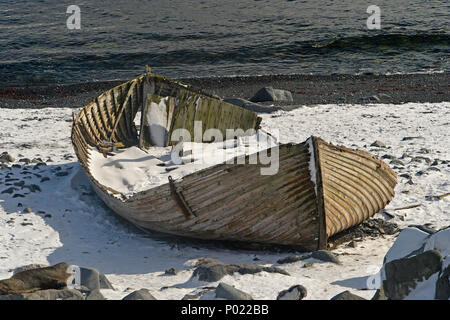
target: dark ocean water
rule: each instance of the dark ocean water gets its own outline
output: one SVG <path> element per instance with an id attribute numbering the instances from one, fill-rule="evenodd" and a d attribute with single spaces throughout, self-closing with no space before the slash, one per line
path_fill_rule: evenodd
<path id="1" fill-rule="evenodd" d="M 76 0 L 64 1 L 58 0 L 40 1 L 0 0 L 0 78 L 2 85 L 64 83 L 131 78 L 143 72 L 144 65 L 150 64 L 155 72 L 172 77 L 187 77 L 266 74 L 332 74 L 448 72 L 450 68 L 450 1 L 398 0 L 356 1 L 344 0 L 339 1 L 323 0 L 308 1 L 266 0 L 228 0 L 216 1 L 172 0 L 86 1 Z M 69 30 L 66 25 L 68 5 L 77 4 L 81 10 L 81 30 Z M 381 10 L 381 30 L 368 30 L 366 24 L 369 14 L 365 12 L 370 4 L 377 4 Z"/>

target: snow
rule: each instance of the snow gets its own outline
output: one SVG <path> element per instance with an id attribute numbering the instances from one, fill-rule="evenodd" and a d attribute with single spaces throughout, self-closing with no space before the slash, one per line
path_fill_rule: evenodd
<path id="1" fill-rule="evenodd" d="M 317 187 L 317 182 L 316 180 L 317 176 L 316 169 L 315 156 L 313 143 L 312 138 L 309 138 L 308 141 L 309 152 L 310 154 L 309 169 L 311 180 L 313 183 L 315 187 L 315 194 L 317 195 L 318 192 Z"/>
<path id="2" fill-rule="evenodd" d="M 276 145 L 271 137 L 262 132 L 250 136 L 240 137 L 235 140 L 228 140 L 210 143 L 182 142 L 182 146 L 172 150 L 172 147 L 151 147 L 145 151 L 135 147 L 115 151 L 113 156 L 104 157 L 96 148 L 91 148 L 90 171 L 94 178 L 102 184 L 115 190 L 128 197 L 138 192 L 157 187 L 168 182 L 169 175 L 175 180 L 202 169 L 218 164 L 227 162 L 238 156 L 254 153 Z M 175 150 L 182 150 L 184 155 L 180 159 Z"/>
<path id="3" fill-rule="evenodd" d="M 319 263 L 314 259 L 279 266 L 275 261 L 292 254 L 269 251 L 234 250 L 213 245 L 208 246 L 189 241 L 145 235 L 114 215 L 93 192 L 74 155 L 70 141 L 71 109 L 65 108 L 36 109 L 0 109 L 0 152 L 7 151 L 17 159 L 41 157 L 45 161 L 49 156 L 54 161 L 34 171 L 32 165 L 25 166 L 31 174 L 22 173 L 24 168 L 0 170 L 0 279 L 9 278 L 16 267 L 33 263 L 55 264 L 61 262 L 95 268 L 106 275 L 116 289 L 101 291 L 109 299 L 121 299 L 134 289 L 147 288 L 157 299 L 180 299 L 185 295 L 216 284 L 203 282 L 191 278 L 193 271 L 192 262 L 202 257 L 216 258 L 226 263 L 245 263 L 279 267 L 289 272 L 291 276 L 261 272 L 253 275 L 227 275 L 221 281 L 247 292 L 256 299 L 275 299 L 279 292 L 299 283 L 308 289 L 307 299 L 328 299 L 346 290 L 369 299 L 375 294 L 375 288 L 367 289 L 370 281 L 383 264 L 383 259 L 395 240 L 395 236 L 385 236 L 374 239 L 368 238 L 358 244 L 356 248 L 341 246 L 334 251 L 343 264 Z M 368 151 L 377 156 L 389 154 L 400 158 L 404 152 L 414 157 L 421 156 L 442 160 L 450 160 L 449 118 L 450 102 L 440 103 L 408 103 L 400 105 L 321 105 L 272 114 L 262 114 L 262 126 L 267 131 L 280 130 L 280 142 L 302 142 L 312 135 L 318 136 L 330 142 Z M 416 175 L 420 171 L 426 170 L 432 165 L 404 158 L 404 166 L 395 169 L 398 173 L 411 175 L 414 185 L 407 184 L 408 179 L 400 176 L 395 197 L 386 209 L 396 216 L 392 220 L 404 228 L 411 224 L 431 224 L 438 229 L 450 224 L 450 196 L 438 201 L 424 198 L 449 192 L 449 166 L 441 163 L 436 167 L 441 171 L 430 171 L 426 174 Z M 26 189 L 16 191 L 24 195 L 23 199 L 1 192 L 11 186 L 4 186 L 7 173 L 10 177 L 41 186 L 41 192 L 30 192 Z M 441 248 L 449 238 L 436 238 L 427 242 L 427 246 Z M 389 148 L 374 148 L 369 145 L 376 140 L 382 140 Z M 421 207 L 397 211 L 392 210 L 419 202 Z M 181 270 L 179 274 L 171 276 L 164 275 L 164 271 L 170 268 Z M 304 262 L 316 262 L 310 267 L 304 268 Z M 423 137 L 407 141 L 402 138 L 418 136 Z M 32 208 L 32 213 L 23 213 L 23 208 Z M 42 177 L 49 177 L 50 181 L 40 182 Z M 430 153 L 423 153 L 422 147 L 428 149 Z M 214 298 L 211 293 L 203 298 Z M 66 176 L 57 173 L 67 172 Z"/>

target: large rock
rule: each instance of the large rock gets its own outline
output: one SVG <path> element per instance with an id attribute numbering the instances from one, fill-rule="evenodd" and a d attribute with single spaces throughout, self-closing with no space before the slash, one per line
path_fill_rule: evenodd
<path id="1" fill-rule="evenodd" d="M 286 90 L 276 89 L 272 87 L 265 87 L 261 89 L 249 100 L 252 102 L 265 102 L 269 101 L 282 102 L 293 102 L 293 98 L 291 92 Z"/>
<path id="2" fill-rule="evenodd" d="M 30 265 L 26 265 L 19 267 L 15 268 L 13 272 L 13 274 L 19 273 L 19 272 L 42 268 L 49 267 L 49 265 L 41 264 L 28 264 Z"/>
<path id="3" fill-rule="evenodd" d="M 216 298 L 220 298 L 230 300 L 253 300 L 253 298 L 248 294 L 227 284 L 221 282 L 215 290 Z"/>
<path id="4" fill-rule="evenodd" d="M 345 291 L 337 295 L 330 299 L 333 300 L 367 300 L 363 298 L 348 291 Z"/>
<path id="5" fill-rule="evenodd" d="M 225 98 L 224 101 L 231 104 L 236 105 L 243 108 L 254 112 L 261 113 L 270 113 L 279 110 L 283 109 L 282 108 L 277 106 L 267 106 L 255 103 L 244 99 L 238 98 Z"/>
<path id="6" fill-rule="evenodd" d="M 320 250 L 312 252 L 311 256 L 312 258 L 326 262 L 330 262 L 332 263 L 339 264 L 341 263 L 337 257 L 332 253 L 328 251 L 324 250 Z"/>
<path id="7" fill-rule="evenodd" d="M 105 275 L 101 274 L 97 269 L 93 268 L 84 267 L 80 267 L 81 277 L 81 285 L 86 287 L 90 289 L 92 292 L 92 290 L 101 289 L 114 289 L 112 285 L 108 280 Z"/>
<path id="8" fill-rule="evenodd" d="M 158 300 L 152 295 L 151 295 L 148 289 L 142 289 L 135 291 L 124 297 L 122 300 Z"/>
<path id="9" fill-rule="evenodd" d="M 408 296 L 411 291 L 416 288 L 417 282 L 429 279 L 435 273 L 440 272 L 442 264 L 442 257 L 438 251 L 434 250 L 430 250 L 408 258 L 403 258 L 388 262 L 385 266 L 386 279 L 383 283 L 384 292 L 389 299 L 394 300 L 401 300 Z"/>
<path id="10" fill-rule="evenodd" d="M 440 300 L 449 300 L 450 298 L 450 263 L 441 273 L 436 283 L 435 298 L 435 299 Z"/>
<path id="11" fill-rule="evenodd" d="M 106 300 L 102 294 L 101 293 L 99 289 L 96 289 L 92 291 L 87 295 L 86 300 Z"/>
<path id="12" fill-rule="evenodd" d="M 7 152 L 2 152 L 4 153 L 0 154 L 0 163 L 8 163 L 16 161 L 14 160 L 16 159 Z"/>
<path id="13" fill-rule="evenodd" d="M 231 275 L 236 272 L 242 274 L 254 274 L 259 272 L 278 273 L 285 275 L 290 275 L 285 271 L 276 267 L 266 267 L 257 265 L 243 264 L 231 264 L 227 265 L 217 260 L 210 263 L 201 264 L 194 270 L 193 277 L 198 277 L 198 280 L 202 281 L 213 282 L 219 281 L 221 279 L 226 275 Z"/>
<path id="14" fill-rule="evenodd" d="M 57 290 L 53 289 L 36 291 L 31 293 L 0 295 L 0 300 L 83 300 L 85 299 L 82 293 L 76 290 L 65 288 L 67 289 Z"/>
<path id="15" fill-rule="evenodd" d="M 295 285 L 286 290 L 280 291 L 277 297 L 277 300 L 301 300 L 307 296 L 307 292 L 306 288 L 301 285 Z"/>
<path id="16" fill-rule="evenodd" d="M 30 293 L 35 291 L 51 289 L 61 289 L 67 287 L 67 281 L 70 276 L 67 272 L 69 265 L 65 263 L 60 263 L 50 267 L 28 270 L 16 273 L 10 279 L 2 280 L 0 282 L 0 294 L 13 294 Z"/>

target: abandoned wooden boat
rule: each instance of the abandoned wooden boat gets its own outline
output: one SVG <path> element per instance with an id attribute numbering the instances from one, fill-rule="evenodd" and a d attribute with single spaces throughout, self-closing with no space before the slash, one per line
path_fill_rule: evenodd
<path id="1" fill-rule="evenodd" d="M 397 181 L 397 175 L 387 164 L 366 152 L 330 144 L 317 137 L 312 137 L 303 143 L 278 145 L 265 151 L 269 153 L 278 152 L 278 172 L 273 175 L 261 175 L 261 170 L 266 164 L 250 164 L 251 155 L 245 154 L 236 157 L 235 161 L 216 164 L 174 179 L 167 174 L 164 183 L 126 196 L 121 192 L 97 179 L 91 168 L 95 153 L 101 153 L 106 158 L 113 157 L 117 150 L 140 147 L 143 151 L 156 143 L 165 146 L 175 145 L 170 136 L 176 128 L 184 128 L 194 136 L 194 121 L 201 120 L 203 132 L 209 128 L 218 128 L 222 133 L 228 129 L 259 130 L 261 119 L 253 112 L 227 103 L 198 89 L 158 75 L 147 73 L 105 92 L 81 110 L 74 118 L 71 137 L 76 155 L 100 198 L 115 212 L 142 229 L 202 239 L 220 239 L 291 245 L 308 250 L 325 249 L 330 236 L 356 225 L 369 218 L 382 209 L 391 201 Z M 139 111 L 141 115 L 140 126 L 135 124 L 135 118 Z M 203 137 L 202 143 L 211 142 Z"/>

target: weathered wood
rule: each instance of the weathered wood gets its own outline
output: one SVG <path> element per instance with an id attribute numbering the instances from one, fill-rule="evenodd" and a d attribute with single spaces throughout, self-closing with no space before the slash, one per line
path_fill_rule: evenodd
<path id="1" fill-rule="evenodd" d="M 126 146 L 138 144 L 133 120 L 140 109 L 144 123 L 146 113 L 144 99 L 150 94 L 148 101 L 168 97 L 164 110 L 167 115 L 164 125 L 170 135 L 175 129 L 182 128 L 188 130 L 194 140 L 195 121 L 202 121 L 202 133 L 211 128 L 218 128 L 225 138 L 227 129 L 241 129 L 245 131 L 259 127 L 261 119 L 252 112 L 226 103 L 193 87 L 157 75 L 149 74 L 137 78 L 107 91 L 87 106 L 75 117 L 72 127 L 72 141 L 75 152 L 93 185 L 95 191 L 110 208 L 140 228 L 204 239 L 225 239 L 294 245 L 309 250 L 326 248 L 327 237 L 361 222 L 385 207 L 393 197 L 397 174 L 382 161 L 365 152 L 332 145 L 312 136 L 312 150 L 308 143 L 279 145 L 279 172 L 272 176 L 261 176 L 260 169 L 267 166 L 249 163 L 251 155 L 236 157 L 233 162 L 215 165 L 188 175 L 177 181 L 172 181 L 155 188 L 140 192 L 128 198 L 95 180 L 89 169 L 90 152 L 100 145 L 106 137 L 110 137 L 111 146 Z M 316 187 L 312 181 L 309 166 L 314 154 Z M 140 147 L 145 130 L 141 124 Z M 146 146 L 150 146 L 150 139 L 145 138 Z M 202 136 L 201 141 L 209 140 Z"/>

